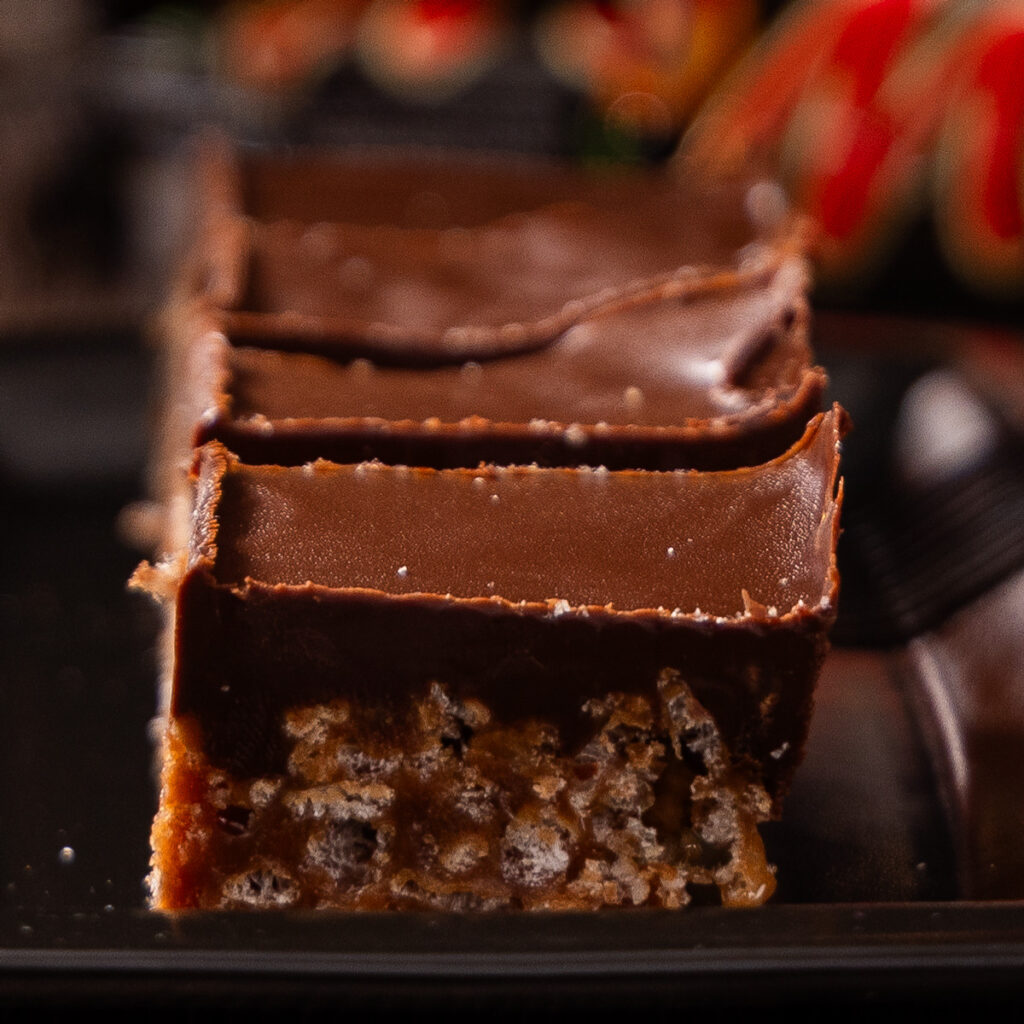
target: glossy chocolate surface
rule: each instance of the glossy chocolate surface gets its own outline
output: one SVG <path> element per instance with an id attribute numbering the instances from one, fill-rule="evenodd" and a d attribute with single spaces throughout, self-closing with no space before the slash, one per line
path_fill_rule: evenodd
<path id="1" fill-rule="evenodd" d="M 777 264 L 783 254 L 799 248 L 800 227 L 747 182 L 707 183 L 681 162 L 659 171 L 588 171 L 553 164 L 386 153 L 321 159 L 240 158 L 230 153 L 208 162 L 205 184 L 208 224 L 202 256 L 210 271 L 199 279 L 222 308 L 228 330 L 272 338 L 278 347 L 445 362 L 487 358 L 548 345 L 582 317 L 670 283 L 682 291 L 700 288 L 717 273 Z"/>
<path id="2" fill-rule="evenodd" d="M 669 290 L 582 320 L 545 348 L 478 362 L 435 366 L 390 365 L 252 347 L 245 335 L 205 347 L 210 364 L 221 367 L 217 393 L 211 395 L 196 441 L 221 440 L 247 461 L 295 464 L 321 457 L 344 463 L 379 457 L 382 461 L 440 467 L 473 466 L 480 462 L 605 465 L 614 468 L 724 468 L 767 461 L 796 441 L 820 403 L 825 374 L 810 366 L 802 265 L 793 261 L 772 272 L 724 284 L 699 296 L 680 296 Z"/>
<path id="3" fill-rule="evenodd" d="M 450 424 L 473 415 L 498 423 L 527 423 L 535 418 L 562 423 L 679 427 L 689 420 L 743 415 L 772 389 L 795 391 L 808 362 L 804 322 L 791 331 L 794 321 L 807 317 L 803 295 L 804 278 L 797 264 L 780 274 L 692 298 L 658 296 L 586 319 L 570 328 L 547 348 L 515 357 L 429 368 L 367 365 L 366 360 L 343 363 L 240 346 L 232 350 L 232 412 L 237 419 L 261 414 L 272 420 L 292 418 L 377 417 L 391 421 L 439 419 Z"/>
<path id="4" fill-rule="evenodd" d="M 725 474 L 662 474 L 530 469 L 442 473 L 379 467 L 244 468 L 213 447 L 200 464 L 196 526 L 189 565 L 178 595 L 174 712 L 200 718 L 210 758 L 244 774 L 267 769 L 279 754 L 271 727 L 280 709 L 344 696 L 384 711 L 440 680 L 459 699 L 484 698 L 500 718 L 552 720 L 569 744 L 578 731 L 580 707 L 591 697 L 611 692 L 651 692 L 663 667 L 677 667 L 735 749 L 767 765 L 769 792 L 778 797 L 798 759 L 814 679 L 826 648 L 825 631 L 834 614 L 838 501 L 834 498 L 841 416 L 835 412 L 815 421 L 801 443 L 773 464 Z"/>
<path id="5" fill-rule="evenodd" d="M 246 578 L 298 586 L 308 582 L 329 588 L 364 588 L 391 594 L 446 594 L 458 598 L 490 597 L 512 603 L 568 602 L 568 606 L 612 607 L 621 611 L 661 608 L 728 617 L 745 612 L 743 589 L 753 601 L 787 611 L 799 603 L 818 606 L 826 588 L 831 536 L 830 482 L 836 434 L 831 420 L 799 455 L 753 469 L 720 474 L 604 472 L 599 470 L 541 470 L 528 468 L 433 471 L 369 465 L 294 468 L 230 466 L 221 481 L 215 574 L 219 584 L 241 585 Z"/>
<path id="6" fill-rule="evenodd" d="M 321 457 L 342 463 L 370 460 L 444 468 L 491 463 L 662 469 L 725 469 L 768 461 L 797 441 L 821 402 L 825 372 L 811 365 L 801 227 L 776 201 L 772 185 L 733 181 L 708 184 L 679 161 L 662 170 L 594 171 L 545 162 L 381 152 L 315 157 L 210 150 L 203 168 L 204 225 L 174 314 L 169 462 L 193 445 L 219 439 L 248 463 L 295 465 Z"/>
<path id="7" fill-rule="evenodd" d="M 521 211 L 579 202 L 610 210 L 635 196 L 637 182 L 682 182 L 693 195 L 703 195 L 706 207 L 697 214 L 719 230 L 712 236 L 696 242 L 707 252 L 731 253 L 752 239 L 751 223 L 737 214 L 743 181 L 729 194 L 704 188 L 685 166 L 665 172 L 605 166 L 587 169 L 521 155 L 429 150 L 415 151 L 380 148 L 351 148 L 333 155 L 300 150 L 290 155 L 256 149 L 207 153 L 208 163 L 215 160 L 215 184 L 231 191 L 227 199 L 240 214 L 262 222 L 343 223 L 370 226 L 386 223 L 412 230 L 477 227 Z"/>
<path id="8" fill-rule="evenodd" d="M 387 225 L 368 227 L 340 224 L 305 225 L 281 222 L 253 227 L 247 289 L 239 305 L 242 312 L 282 318 L 265 325 L 276 333 L 280 345 L 314 350 L 331 348 L 414 353 L 433 360 L 480 358 L 547 345 L 584 315 L 673 280 L 691 284 L 695 265 L 727 263 L 737 257 L 704 242 L 710 235 L 702 224 L 693 239 L 694 210 L 646 210 L 642 191 L 626 205 L 613 210 L 593 210 L 581 204 L 519 213 L 485 228 L 411 231 Z M 257 316 L 227 320 L 242 327 L 260 323 Z"/>

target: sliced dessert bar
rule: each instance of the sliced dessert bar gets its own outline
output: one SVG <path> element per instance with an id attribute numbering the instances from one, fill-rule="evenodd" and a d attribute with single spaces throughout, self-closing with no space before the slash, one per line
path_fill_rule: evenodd
<path id="1" fill-rule="evenodd" d="M 430 365 L 350 359 L 273 348 L 280 340 L 217 329 L 215 318 L 200 315 L 188 321 L 189 355 L 174 390 L 180 395 L 181 434 L 195 445 L 219 439 L 246 462 L 296 465 L 321 457 L 342 463 L 369 460 L 439 468 L 470 467 L 480 464 L 603 465 L 609 468 L 729 468 L 768 460 L 794 444 L 821 403 L 825 373 L 810 363 L 803 264 L 794 258 L 771 271 L 704 283 L 697 294 L 668 286 L 581 319 L 550 344 L 531 351 L 479 361 Z"/>
<path id="2" fill-rule="evenodd" d="M 370 458 L 440 467 L 510 462 L 643 468 L 728 468 L 765 461 L 793 444 L 820 403 L 825 375 L 810 361 L 802 228 L 771 202 L 771 185 L 702 184 L 684 168 L 594 172 L 529 161 L 406 154 L 286 158 L 212 146 L 202 161 L 198 239 L 165 317 L 166 404 L 154 489 L 163 500 L 176 494 L 196 443 L 220 438 L 250 462 L 298 464 L 319 456 L 344 461 Z"/>
<path id="3" fill-rule="evenodd" d="M 169 588 L 154 570 L 139 571 L 139 583 L 173 593 L 174 640 L 160 810 L 154 826 L 153 895 L 157 908 L 289 905 L 344 908 L 594 907 L 613 904 L 679 906 L 706 892 L 732 906 L 762 903 L 775 887 L 755 825 L 777 813 L 801 752 L 836 599 L 837 473 L 842 413 L 818 416 L 790 452 L 761 466 L 718 473 L 486 467 L 445 471 L 319 462 L 296 468 L 243 465 L 216 442 L 203 448 L 197 464 L 195 512 L 187 562 Z"/>
<path id="4" fill-rule="evenodd" d="M 787 215 L 781 192 L 767 182 L 709 181 L 678 161 L 663 169 L 590 169 L 512 157 L 380 152 L 294 157 L 207 146 L 199 166 L 198 240 L 179 285 L 180 298 L 200 298 L 226 314 L 228 326 L 280 336 L 285 344 L 451 362 L 519 351 L 548 343 L 583 315 L 666 282 L 696 281 L 718 273 L 769 267 L 805 244 L 806 225 Z"/>

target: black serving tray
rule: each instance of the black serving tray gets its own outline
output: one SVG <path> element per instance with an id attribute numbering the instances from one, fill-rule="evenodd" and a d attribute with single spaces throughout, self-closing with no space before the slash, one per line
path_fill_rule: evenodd
<path id="1" fill-rule="evenodd" d="M 145 350 L 133 331 L 84 337 L 15 337 L 0 346 L 0 809 L 0 1008 L 95 1005 L 137 1010 L 245 1009 L 252 1015 L 308 1014 L 342 1007 L 376 1014 L 483 1009 L 492 1017 L 552 1016 L 573 1005 L 599 1015 L 644 1010 L 666 1014 L 701 1005 L 837 1005 L 845 1003 L 1024 1001 L 1024 667 L 1024 463 L 1021 446 L 1024 341 L 1009 335 L 911 320 L 829 314 L 819 317 L 816 345 L 831 373 L 833 395 L 851 410 L 855 426 L 843 451 L 847 494 L 840 562 L 844 583 L 834 648 L 821 679 L 810 743 L 782 820 L 764 829 L 781 884 L 770 905 L 754 912 L 705 907 L 675 913 L 638 910 L 583 914 L 390 915 L 198 914 L 175 918 L 147 912 L 143 884 L 155 796 L 149 726 L 155 703 L 157 615 L 123 586 L 139 556 L 118 536 L 119 513 L 142 493 L 150 374 Z"/>

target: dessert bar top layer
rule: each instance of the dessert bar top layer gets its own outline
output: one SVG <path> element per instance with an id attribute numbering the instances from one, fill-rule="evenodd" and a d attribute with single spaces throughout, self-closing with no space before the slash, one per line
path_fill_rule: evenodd
<path id="1" fill-rule="evenodd" d="M 835 494 L 841 414 L 835 411 L 815 419 L 802 440 L 783 457 L 759 467 L 722 473 L 660 473 L 522 468 L 439 471 L 375 465 L 337 466 L 323 462 L 296 468 L 243 466 L 217 445 L 206 448 L 193 556 L 214 554 L 213 572 L 219 584 L 244 589 L 249 579 L 268 585 L 375 591 L 394 596 L 423 594 L 538 606 L 555 615 L 583 606 L 617 612 L 648 610 L 664 614 L 771 617 L 799 608 L 829 610 L 837 582 L 833 558 L 838 504 Z"/>
<path id="2" fill-rule="evenodd" d="M 705 184 L 680 163 L 658 171 L 591 172 L 540 163 L 376 154 L 317 161 L 225 156 L 209 174 L 207 210 L 214 213 L 205 256 L 218 265 L 211 273 L 229 330 L 273 336 L 281 347 L 369 352 L 379 357 L 456 361 L 530 349 L 550 343 L 581 317 L 671 282 L 678 290 L 700 290 L 717 274 L 772 264 L 798 246 L 795 222 L 745 184 Z"/>
<path id="3" fill-rule="evenodd" d="M 430 368 L 370 364 L 365 360 L 339 362 L 312 355 L 271 351 L 250 346 L 241 337 L 229 353 L 231 413 L 236 420 L 259 415 L 273 421 L 298 418 L 372 418 L 453 423 L 474 415 L 498 423 L 526 423 L 538 419 L 562 424 L 680 426 L 692 420 L 750 415 L 757 406 L 798 390 L 808 370 L 809 356 L 805 334 L 802 266 L 796 262 L 745 286 L 724 287 L 697 297 L 658 296 L 589 318 L 569 328 L 555 343 L 543 349 L 495 360 Z"/>

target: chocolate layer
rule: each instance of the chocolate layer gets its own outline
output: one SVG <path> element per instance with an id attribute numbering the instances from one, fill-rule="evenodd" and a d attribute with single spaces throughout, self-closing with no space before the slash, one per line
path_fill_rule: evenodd
<path id="1" fill-rule="evenodd" d="M 197 329 L 193 349 L 207 367 L 191 374 L 198 424 L 193 441 L 221 440 L 245 461 L 294 465 L 320 457 L 343 463 L 376 458 L 384 462 L 439 467 L 475 466 L 481 462 L 667 469 L 682 467 L 717 469 L 767 461 L 796 441 L 820 403 L 825 374 L 810 366 L 802 265 L 795 260 L 776 270 L 709 287 L 699 297 L 662 289 L 640 300 L 588 317 L 543 349 L 477 362 L 436 366 L 386 365 L 253 347 L 254 338 Z"/>
<path id="2" fill-rule="evenodd" d="M 683 291 L 716 273 L 777 264 L 782 255 L 799 247 L 799 228 L 769 204 L 750 202 L 747 184 L 717 182 L 711 187 L 679 163 L 663 171 L 585 172 L 547 164 L 388 155 L 296 161 L 221 156 L 207 161 L 207 224 L 194 281 L 224 312 L 226 330 L 274 339 L 276 347 L 373 355 L 377 358 L 453 362 L 533 349 L 550 343 L 583 317 L 669 283 Z"/>
<path id="3" fill-rule="evenodd" d="M 660 172 L 589 172 L 545 163 L 386 153 L 294 158 L 210 149 L 202 177 L 202 232 L 166 321 L 168 395 L 154 490 L 165 505 L 174 502 L 193 446 L 219 439 L 246 462 L 295 465 L 321 457 L 341 463 L 368 460 L 443 468 L 493 464 L 722 469 L 768 461 L 794 443 L 820 405 L 825 374 L 811 364 L 799 226 L 771 206 L 772 187 L 736 183 L 701 184 L 680 164 Z"/>
<path id="4" fill-rule="evenodd" d="M 834 497 L 841 415 L 817 418 L 801 442 L 784 457 L 759 467 L 726 473 L 621 473 L 585 470 L 493 469 L 442 472 L 371 466 L 246 467 L 216 446 L 206 448 L 199 469 L 196 521 L 188 568 L 178 591 L 173 714 L 197 719 L 210 762 L 246 776 L 279 769 L 282 752 L 276 724 L 284 709 L 344 698 L 379 714 L 379 725 L 438 681 L 458 700 L 482 699 L 500 721 L 550 721 L 570 748 L 581 734 L 580 709 L 587 700 L 614 692 L 652 695 L 661 670 L 676 669 L 717 723 L 731 750 L 764 766 L 766 789 L 778 800 L 799 758 L 817 669 L 824 654 L 838 580 L 834 560 L 839 501 Z"/>
<path id="5" fill-rule="evenodd" d="M 680 182 L 692 196 L 705 197 L 704 206 L 690 210 L 690 222 L 702 221 L 717 229 L 692 242 L 708 255 L 727 258 L 759 233 L 742 210 L 741 198 L 749 180 L 734 182 L 730 191 L 712 188 L 685 166 L 676 165 L 665 171 L 606 166 L 585 168 L 509 153 L 500 154 L 357 147 L 331 154 L 299 150 L 293 153 L 207 146 L 203 186 L 218 201 L 238 214 L 263 222 L 342 223 L 367 226 L 389 224 L 408 229 L 474 228 L 519 212 L 547 208 L 574 202 L 608 210 L 637 200 L 638 182 Z"/>

